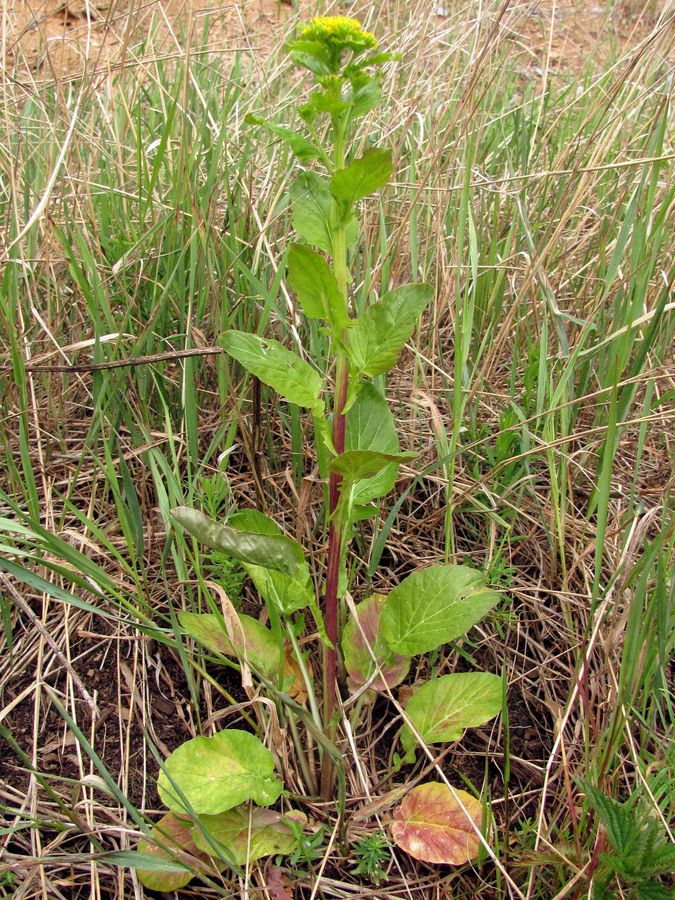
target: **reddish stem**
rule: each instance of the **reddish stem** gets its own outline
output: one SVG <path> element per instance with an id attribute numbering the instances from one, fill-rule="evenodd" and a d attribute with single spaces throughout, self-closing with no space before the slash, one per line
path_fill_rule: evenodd
<path id="1" fill-rule="evenodd" d="M 325 624 L 327 636 L 333 647 L 324 649 L 324 726 L 330 735 L 334 730 L 334 719 L 336 700 L 338 630 L 338 598 L 342 537 L 342 530 L 334 518 L 340 496 L 341 477 L 336 473 L 331 472 L 329 478 L 329 511 L 331 519 L 328 536 L 328 553 L 325 600 Z M 342 411 L 346 403 L 348 387 L 348 363 L 344 357 L 338 358 L 336 394 L 333 415 L 333 438 L 334 448 L 337 454 L 344 453 L 346 418 Z M 333 784 L 333 766 L 326 760 L 322 770 L 322 782 L 321 791 L 325 799 L 331 799 Z"/>

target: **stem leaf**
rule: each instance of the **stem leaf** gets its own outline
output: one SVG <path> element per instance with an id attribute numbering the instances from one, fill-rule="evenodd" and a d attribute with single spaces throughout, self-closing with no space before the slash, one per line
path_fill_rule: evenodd
<path id="1" fill-rule="evenodd" d="M 188 507 L 176 507 L 171 514 L 175 521 L 202 543 L 213 549 L 219 550 L 244 563 L 255 563 L 288 575 L 294 575 L 305 561 L 302 549 L 298 544 L 282 535 L 274 536 L 241 531 L 217 522 L 195 509 Z"/>
<path id="2" fill-rule="evenodd" d="M 336 279 L 324 258 L 304 245 L 292 244 L 288 256 L 288 275 L 290 286 L 295 293 L 306 316 L 311 319 L 320 319 L 326 321 L 337 335 L 350 323 L 346 301 L 341 292 Z"/>
<path id="3" fill-rule="evenodd" d="M 350 165 L 334 174 L 330 183 L 330 190 L 333 196 L 343 207 L 348 209 L 357 201 L 383 187 L 388 183 L 393 172 L 393 165 L 390 151 L 382 149 L 374 148 L 365 152 L 363 156 L 353 161 Z"/>
<path id="4" fill-rule="evenodd" d="M 321 394 L 322 382 L 320 373 L 293 352 L 282 346 L 279 342 L 244 332 L 231 330 L 223 334 L 221 342 L 227 353 L 265 384 L 269 386 L 291 403 L 316 411 L 322 408 Z"/>
<path id="5" fill-rule="evenodd" d="M 348 352 L 351 365 L 355 373 L 372 377 L 386 373 L 395 365 L 403 347 L 412 334 L 420 315 L 433 298 L 433 287 L 425 284 L 409 284 L 398 288 L 386 294 L 376 303 L 371 304 L 350 331 Z"/>
<path id="6" fill-rule="evenodd" d="M 347 481 L 351 483 L 364 479 L 369 479 L 376 475 L 390 464 L 398 465 L 416 458 L 418 454 L 405 452 L 391 453 L 385 453 L 367 450 L 351 450 L 343 453 L 334 458 L 330 464 L 330 469 L 339 474 Z"/>

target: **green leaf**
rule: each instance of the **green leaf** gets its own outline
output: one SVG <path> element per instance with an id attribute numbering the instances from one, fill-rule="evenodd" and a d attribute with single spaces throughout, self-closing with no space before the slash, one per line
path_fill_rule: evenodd
<path id="1" fill-rule="evenodd" d="M 188 635 L 213 652 L 225 656 L 239 658 L 245 656 L 252 667 L 267 677 L 277 674 L 281 664 L 281 650 L 278 642 L 270 630 L 255 618 L 244 614 L 238 614 L 241 631 L 235 627 L 233 631 L 233 642 L 229 637 L 221 620 L 215 614 L 199 614 L 188 612 L 178 613 L 179 622 Z"/>
<path id="2" fill-rule="evenodd" d="M 303 172 L 296 179 L 289 190 L 292 206 L 292 225 L 308 244 L 329 254 L 333 254 L 333 228 L 337 221 L 335 205 L 326 179 L 313 172 Z M 354 243 L 358 235 L 358 224 L 352 219 L 345 224 L 347 247 Z"/>
<path id="3" fill-rule="evenodd" d="M 272 755 L 256 737 L 248 732 L 235 729 L 226 729 L 210 737 L 200 736 L 188 741 L 178 748 L 168 757 L 158 779 L 158 789 L 161 799 L 168 808 L 176 812 L 192 811 L 197 814 L 216 815 L 249 800 L 265 807 L 275 802 L 282 792 L 282 785 L 274 773 L 274 760 Z"/>
<path id="4" fill-rule="evenodd" d="M 244 567 L 262 598 L 281 612 L 287 615 L 307 607 L 312 607 L 316 601 L 314 588 L 307 562 L 304 558 L 293 577 L 259 565 L 245 563 Z M 273 520 L 256 510 L 242 510 L 231 517 L 229 523 L 233 529 L 241 529 L 247 532 L 271 537 L 281 535 L 280 529 Z"/>
<path id="5" fill-rule="evenodd" d="M 347 481 L 351 483 L 364 479 L 368 479 L 378 474 L 384 468 L 392 464 L 398 466 L 405 462 L 411 461 L 417 457 L 416 453 L 399 452 L 395 453 L 385 453 L 367 450 L 350 450 L 337 456 L 330 462 L 330 469 L 339 474 Z"/>
<path id="6" fill-rule="evenodd" d="M 302 813 L 295 812 L 284 815 L 271 810 L 259 809 L 245 804 L 214 816 L 201 816 L 199 820 L 200 827 L 207 832 L 212 840 L 223 846 L 237 865 L 245 865 L 250 864 L 261 858 L 275 854 L 290 854 L 296 849 L 298 840 L 295 832 L 288 820 L 292 818 L 301 822 L 305 818 Z M 198 827 L 194 832 L 196 845 L 207 852 L 210 845 Z"/>
<path id="7" fill-rule="evenodd" d="M 369 112 L 380 104 L 382 97 L 382 93 L 380 79 L 377 75 L 371 77 L 357 75 L 351 79 L 352 85 L 351 98 L 351 116 L 353 119 L 365 116 Z"/>
<path id="8" fill-rule="evenodd" d="M 260 126 L 280 138 L 284 143 L 288 145 L 297 158 L 304 163 L 308 163 L 316 159 L 327 159 L 324 151 L 296 132 L 286 127 L 278 125 L 259 117 L 249 114 L 244 118 L 245 124 Z"/>
<path id="9" fill-rule="evenodd" d="M 322 385 L 322 379 L 320 373 L 297 355 L 274 340 L 243 332 L 231 330 L 223 334 L 221 342 L 226 352 L 240 363 L 246 369 L 290 402 L 314 411 L 321 410 L 323 405 L 320 396 Z"/>
<path id="10" fill-rule="evenodd" d="M 294 229 L 311 245 L 332 255 L 331 197 L 327 181 L 314 172 L 303 172 L 296 179 L 289 190 L 292 206 L 292 220 Z"/>
<path id="11" fill-rule="evenodd" d="M 348 355 L 355 374 L 374 377 L 390 370 L 396 363 L 402 349 L 411 336 L 419 317 L 433 297 L 433 289 L 430 285 L 420 284 L 411 284 L 400 287 L 385 295 L 376 303 L 372 303 L 355 323 L 349 334 Z"/>
<path id="12" fill-rule="evenodd" d="M 244 563 L 254 562 L 287 574 L 295 574 L 304 560 L 304 555 L 299 545 L 286 537 L 261 535 L 236 529 L 216 522 L 201 512 L 189 507 L 177 507 L 171 513 L 174 520 L 206 546 L 223 552 Z"/>
<path id="13" fill-rule="evenodd" d="M 373 384 L 363 384 L 356 400 L 346 416 L 345 451 L 366 450 L 395 454 L 399 452 L 399 445 L 394 418 L 383 395 Z M 393 464 L 383 469 L 372 478 L 361 480 L 354 485 L 352 493 L 352 502 L 358 506 L 369 502 L 385 495 L 394 487 L 399 465 Z"/>
<path id="14" fill-rule="evenodd" d="M 382 614 L 382 632 L 389 646 L 398 653 L 411 656 L 433 650 L 465 633 L 498 603 L 500 595 L 486 587 L 483 574 L 467 566 L 437 565 L 411 574 L 388 594 Z"/>
<path id="15" fill-rule="evenodd" d="M 385 597 L 381 595 L 374 594 L 356 606 L 356 619 L 351 615 L 344 626 L 342 637 L 342 647 L 345 666 L 352 687 L 357 688 L 367 683 L 377 669 L 368 645 L 375 656 L 380 672 L 374 679 L 370 686 L 372 690 L 381 691 L 396 686 L 407 676 L 410 666 L 410 658 L 393 653 L 382 637 L 380 629 L 380 619 Z"/>
<path id="16" fill-rule="evenodd" d="M 191 818 L 180 817 L 171 812 L 162 817 L 153 827 L 149 838 L 142 838 L 136 846 L 140 864 L 148 866 L 151 859 L 155 864 L 152 868 L 136 868 L 139 881 L 148 889 L 161 892 L 175 891 L 187 885 L 196 874 L 186 866 L 192 865 L 193 870 L 197 861 L 202 864 L 199 868 L 208 870 L 213 868 L 209 863 L 209 857 L 199 851 L 194 841 L 192 832 L 193 822 Z M 182 867 L 180 860 L 181 856 L 186 861 Z M 148 857 L 147 861 L 140 858 Z"/>
<path id="17" fill-rule="evenodd" d="M 430 680 L 417 689 L 406 705 L 405 711 L 425 743 L 432 744 L 455 741 L 461 738 L 466 728 L 482 725 L 499 714 L 502 703 L 502 677 L 488 673 L 474 672 L 451 674 Z M 418 741 L 406 723 L 401 731 L 401 742 L 408 756 L 413 756 Z"/>
<path id="18" fill-rule="evenodd" d="M 393 167 L 390 151 L 374 148 L 369 150 L 345 168 L 336 172 L 331 178 L 330 190 L 334 198 L 345 207 L 351 207 L 354 202 L 374 192 L 387 184 L 393 172 Z"/>
<path id="19" fill-rule="evenodd" d="M 349 315 L 346 301 L 341 292 L 337 282 L 326 261 L 319 255 L 304 245 L 293 244 L 288 255 L 288 276 L 290 285 L 297 297 L 307 318 L 325 320 L 338 334 L 349 324 Z"/>

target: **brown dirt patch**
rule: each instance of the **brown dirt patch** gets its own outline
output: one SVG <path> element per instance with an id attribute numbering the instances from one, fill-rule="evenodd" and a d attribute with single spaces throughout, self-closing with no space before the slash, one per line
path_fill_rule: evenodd
<path id="1" fill-rule="evenodd" d="M 5 65 L 10 71 L 42 80 L 128 65 L 158 54 L 181 55 L 187 49 L 208 47 L 214 53 L 238 49 L 264 58 L 280 37 L 294 11 L 289 0 L 261 0 L 222 3 L 212 0 L 198 3 L 182 0 L 8 0 L 2 22 L 2 43 Z M 648 34 L 669 0 L 650 0 L 646 3 L 568 0 L 534 0 L 530 3 L 515 3 L 501 22 L 512 38 L 515 52 L 522 54 L 523 64 L 530 72 L 547 65 L 552 70 L 580 72 L 590 59 L 599 66 L 612 54 L 640 43 Z M 429 4 L 429 14 L 440 32 L 457 21 L 459 5 L 453 0 Z M 365 17 L 375 5 L 377 14 L 386 16 L 386 5 L 365 3 L 355 12 Z M 310 15 L 316 5 L 299 3 L 299 13 Z"/>

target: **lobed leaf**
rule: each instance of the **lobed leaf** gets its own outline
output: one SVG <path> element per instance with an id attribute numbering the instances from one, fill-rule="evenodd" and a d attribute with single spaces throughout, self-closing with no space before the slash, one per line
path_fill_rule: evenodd
<path id="1" fill-rule="evenodd" d="M 432 679 L 419 687 L 413 694 L 405 707 L 406 713 L 424 741 L 428 744 L 457 741 L 461 738 L 466 728 L 481 725 L 498 715 L 502 704 L 502 677 L 490 673 L 474 672 L 452 674 Z M 417 740 L 407 723 L 401 731 L 401 743 L 409 756 L 417 745 Z"/>
<path id="2" fill-rule="evenodd" d="M 297 543 L 281 535 L 270 536 L 240 530 L 218 523 L 199 511 L 189 507 L 177 507 L 170 513 L 176 522 L 206 546 L 223 552 L 244 563 L 254 563 L 288 574 L 295 574 L 304 560 L 302 549 Z"/>
<path id="3" fill-rule="evenodd" d="M 274 760 L 272 755 L 254 735 L 238 729 L 226 729 L 210 737 L 200 736 L 188 741 L 179 747 L 168 757 L 158 779 L 158 789 L 161 799 L 169 809 L 175 812 L 193 812 L 197 814 L 216 815 L 249 800 L 263 807 L 272 804 L 281 795 L 282 785 L 274 773 Z"/>
<path id="4" fill-rule="evenodd" d="M 289 402 L 319 412 L 323 405 L 320 396 L 322 385 L 322 379 L 320 373 L 297 355 L 284 347 L 278 341 L 239 331 L 232 330 L 224 333 L 221 339 L 225 351 L 262 382 L 271 387 Z"/>
<path id="5" fill-rule="evenodd" d="M 409 792 L 394 814 L 391 829 L 393 839 L 398 846 L 416 859 L 435 864 L 462 865 L 478 856 L 480 841 L 475 829 L 480 829 L 483 817 L 483 807 L 480 801 L 462 790 L 451 791 L 445 784 L 432 782 L 420 785 Z"/>
<path id="6" fill-rule="evenodd" d="M 425 284 L 413 284 L 400 287 L 385 295 L 376 303 L 371 304 L 350 330 L 348 353 L 355 375 L 374 377 L 387 372 L 395 365 L 402 349 L 411 336 L 419 317 L 433 297 L 433 287 Z"/>
<path id="7" fill-rule="evenodd" d="M 496 605 L 499 599 L 497 592 L 487 588 L 482 573 L 467 566 L 439 565 L 411 573 L 387 597 L 382 614 L 382 630 L 384 638 L 395 652 L 411 656 L 433 650 L 462 635 Z"/>

